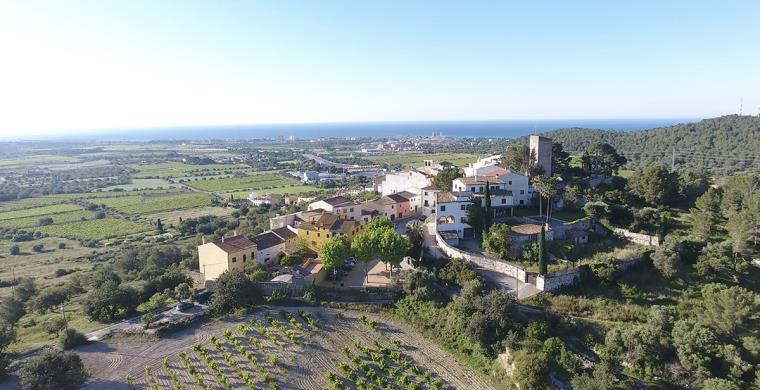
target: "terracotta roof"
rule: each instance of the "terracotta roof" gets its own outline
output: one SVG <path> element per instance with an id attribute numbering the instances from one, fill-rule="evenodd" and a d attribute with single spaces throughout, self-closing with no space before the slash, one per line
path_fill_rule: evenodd
<path id="1" fill-rule="evenodd" d="M 433 191 L 438 191 L 438 189 L 432 185 L 427 186 L 420 189 L 422 190 Z"/>
<path id="2" fill-rule="evenodd" d="M 212 242 L 221 249 L 228 253 L 238 252 L 243 250 L 254 249 L 258 245 L 244 236 L 240 235 L 237 235 L 232 237 L 228 237 Z"/>
<path id="3" fill-rule="evenodd" d="M 505 182 L 502 180 L 497 178 L 478 176 L 471 176 L 469 177 L 463 177 L 456 179 L 461 181 L 465 184 L 485 184 L 487 181 L 490 184 L 502 184 Z"/>
<path id="4" fill-rule="evenodd" d="M 340 206 L 352 203 L 348 198 L 341 196 L 337 196 L 329 198 L 322 200 L 325 202 L 331 205 L 332 206 Z"/>
<path id="5" fill-rule="evenodd" d="M 529 235 L 540 234 L 542 225 L 538 224 L 522 224 L 516 225 L 511 227 L 511 231 L 518 234 Z"/>
<path id="6" fill-rule="evenodd" d="M 271 231 L 267 231 L 269 232 L 262 233 L 254 237 L 253 236 L 253 240 L 257 246 L 258 250 L 266 249 L 280 244 L 285 241 L 277 235 Z"/>
<path id="7" fill-rule="evenodd" d="M 399 193 L 395 193 L 397 194 L 392 194 L 382 197 L 390 199 L 396 203 L 400 203 L 409 202 L 409 198 L 405 197 Z"/>
<path id="8" fill-rule="evenodd" d="M 440 192 L 436 194 L 436 198 L 438 203 L 452 202 L 456 201 L 456 199 L 451 192 Z"/>
<path id="9" fill-rule="evenodd" d="M 409 200 L 419 195 L 409 191 L 400 191 L 402 192 L 398 192 L 397 195 L 401 196 Z"/>

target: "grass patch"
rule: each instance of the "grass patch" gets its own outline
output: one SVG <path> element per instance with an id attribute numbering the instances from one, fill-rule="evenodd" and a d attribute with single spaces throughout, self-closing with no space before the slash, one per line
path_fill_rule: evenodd
<path id="1" fill-rule="evenodd" d="M 265 173 L 248 176 L 236 177 L 207 180 L 200 180 L 184 183 L 190 186 L 201 190 L 218 192 L 223 191 L 246 189 L 259 190 L 285 186 L 298 183 L 298 181 L 292 178 L 287 178 L 278 174 L 270 173 Z"/>
<path id="2" fill-rule="evenodd" d="M 218 164 L 198 165 L 186 164 L 178 162 L 166 162 L 162 163 L 155 163 L 131 165 L 129 167 L 137 171 L 132 178 L 168 177 L 172 177 L 193 176 L 193 173 L 197 173 L 213 171 L 223 171 L 227 170 L 232 171 L 250 168 L 249 166 L 234 164 Z"/>
<path id="3" fill-rule="evenodd" d="M 172 188 L 177 186 L 163 179 L 133 179 L 131 184 L 116 185 L 102 188 L 102 191 L 112 191 L 118 189 L 126 191 L 130 191 L 144 189 Z"/>
<path id="4" fill-rule="evenodd" d="M 202 207 L 211 205 L 211 197 L 206 194 L 193 193 L 189 194 L 158 196 L 130 196 L 99 199 L 96 203 L 105 205 L 127 214 L 137 214 L 152 213 L 164 211 Z"/>
<path id="5" fill-rule="evenodd" d="M 80 210 L 66 212 L 50 215 L 49 215 L 53 220 L 53 224 L 69 223 L 89 219 L 94 219 L 95 213 L 90 211 Z M 43 216 L 33 216 L 28 217 L 0 220 L 0 227 L 5 227 L 26 228 L 37 227 L 39 224 L 39 219 Z"/>
<path id="6" fill-rule="evenodd" d="M 0 213 L 0 220 L 7 220 L 30 217 L 51 216 L 57 214 L 81 210 L 81 207 L 69 204 L 57 204 L 54 205 L 17 210 Z"/>

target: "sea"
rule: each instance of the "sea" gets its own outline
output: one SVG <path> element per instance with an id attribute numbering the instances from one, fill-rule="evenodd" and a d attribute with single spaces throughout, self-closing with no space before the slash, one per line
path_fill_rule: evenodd
<path id="1" fill-rule="evenodd" d="M 78 139 L 93 139 L 111 141 L 197 140 L 222 139 L 232 140 L 239 139 L 273 139 L 280 138 L 291 139 L 342 138 L 367 137 L 381 138 L 400 136 L 430 136 L 435 134 L 445 137 L 470 138 L 513 138 L 557 129 L 574 127 L 621 131 L 633 131 L 698 121 L 700 118 L 656 118 L 654 119 L 585 119 L 450 121 L 341 123 L 285 124 L 232 125 L 216 126 L 163 127 L 157 128 L 121 129 L 80 132 L 68 132 L 65 137 L 67 140 Z"/>

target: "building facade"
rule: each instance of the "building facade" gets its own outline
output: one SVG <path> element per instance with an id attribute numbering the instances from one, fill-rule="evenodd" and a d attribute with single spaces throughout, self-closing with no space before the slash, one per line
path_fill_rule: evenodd
<path id="1" fill-rule="evenodd" d="M 256 244 L 242 235 L 236 235 L 232 237 L 223 237 L 219 240 L 206 243 L 204 237 L 204 243 L 198 247 L 199 269 L 203 274 L 206 281 L 216 280 L 223 272 L 232 269 L 243 271 L 246 262 L 255 260 L 256 254 Z"/>

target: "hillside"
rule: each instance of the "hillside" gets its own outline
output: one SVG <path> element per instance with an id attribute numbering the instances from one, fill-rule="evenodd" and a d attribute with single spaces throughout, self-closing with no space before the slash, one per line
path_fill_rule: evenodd
<path id="1" fill-rule="evenodd" d="M 733 170 L 760 169 L 760 117 L 731 115 L 696 122 L 633 132 L 611 131 L 577 128 L 559 129 L 541 134 L 563 144 L 564 150 L 581 152 L 596 142 L 605 142 L 610 144 L 628 159 L 630 168 L 636 168 L 653 163 L 671 164 L 674 147 L 676 151 L 676 164 L 683 166 Z"/>

